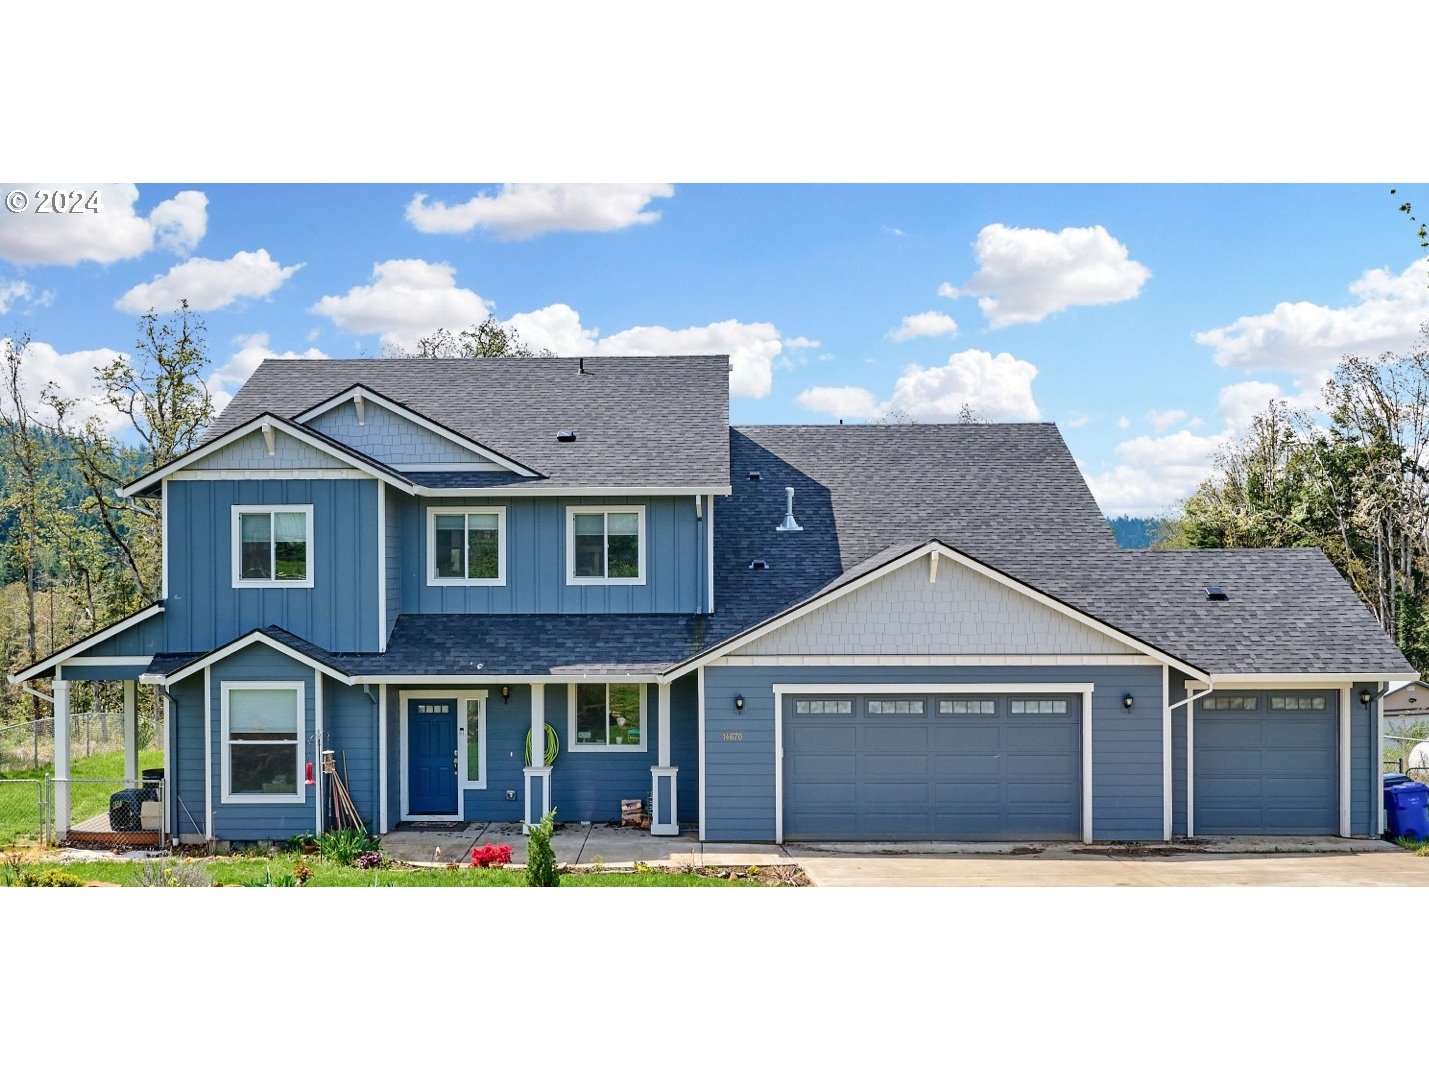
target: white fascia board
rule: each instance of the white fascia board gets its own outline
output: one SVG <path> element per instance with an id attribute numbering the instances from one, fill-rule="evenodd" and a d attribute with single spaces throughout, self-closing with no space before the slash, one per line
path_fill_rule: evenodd
<path id="1" fill-rule="evenodd" d="M 474 488 L 438 488 L 417 486 L 414 492 L 424 497 L 480 498 L 485 497 L 542 497 L 632 496 L 673 497 L 699 494 L 728 496 L 731 492 L 730 486 L 677 486 L 671 487 L 652 485 L 630 486 L 576 486 L 564 485 L 554 486 L 544 481 L 538 485 L 523 485 Z"/>
<path id="2" fill-rule="evenodd" d="M 20 672 L 7 675 L 8 682 L 13 685 L 21 684 L 58 665 L 72 660 L 78 655 L 99 643 L 163 612 L 163 604 L 157 603 L 120 621 Z"/>
<path id="3" fill-rule="evenodd" d="M 355 402 L 359 399 L 387 410 L 489 461 L 503 469 L 525 476 L 537 477 L 541 474 L 429 419 L 417 412 L 360 386 L 354 387 L 292 418 L 296 423 L 304 424 L 350 401 Z"/>
<path id="4" fill-rule="evenodd" d="M 265 427 L 270 427 L 377 479 L 411 493 L 416 489 L 410 481 L 396 478 L 389 473 L 368 464 L 354 454 L 338 449 L 307 431 L 285 422 L 276 422 L 268 413 L 258 416 L 218 438 L 195 449 L 119 490 L 121 496 L 130 497 L 151 487 L 173 473 L 183 470 L 215 452 Z"/>
<path id="5" fill-rule="evenodd" d="M 1417 673 L 1409 672 L 1387 674 L 1382 671 L 1367 670 L 1330 673 L 1298 673 L 1236 674 L 1212 674 L 1209 682 L 1211 686 L 1220 689 L 1236 687 L 1259 688 L 1292 687 L 1303 688 L 1336 685 L 1347 683 L 1384 681 L 1413 682 L 1419 679 Z"/>
<path id="6" fill-rule="evenodd" d="M 355 679 L 282 643 L 262 633 L 252 633 L 239 638 L 199 659 L 163 677 L 163 683 L 170 686 L 255 643 L 262 643 L 322 674 L 326 674 L 347 685 L 356 683 Z"/>
<path id="7" fill-rule="evenodd" d="M 632 674 L 608 673 L 533 675 L 529 674 L 452 674 L 439 672 L 425 675 L 409 674 L 360 674 L 345 679 L 345 683 L 356 685 L 381 684 L 400 685 L 509 684 L 559 684 L 591 682 L 659 684 L 661 679 L 654 673 Z"/>

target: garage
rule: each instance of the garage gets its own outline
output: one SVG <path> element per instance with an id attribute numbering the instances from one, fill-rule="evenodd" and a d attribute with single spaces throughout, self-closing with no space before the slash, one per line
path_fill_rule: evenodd
<path id="1" fill-rule="evenodd" d="M 1338 716 L 1336 692 L 1308 692 L 1217 694 L 1198 701 L 1194 724 L 1194 828 L 1197 835 L 1229 834 L 1332 835 L 1338 832 Z"/>
<path id="2" fill-rule="evenodd" d="M 1082 833 L 1082 743 L 1080 694 L 979 694 L 886 692 L 867 694 L 851 691 L 847 694 L 786 694 L 782 701 L 783 839 L 787 840 L 1076 840 Z"/>

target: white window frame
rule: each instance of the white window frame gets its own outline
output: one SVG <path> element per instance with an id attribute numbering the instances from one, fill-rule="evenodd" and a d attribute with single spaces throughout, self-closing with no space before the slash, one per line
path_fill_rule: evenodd
<path id="1" fill-rule="evenodd" d="M 224 681 L 221 685 L 220 755 L 221 767 L 221 803 L 246 805 L 301 804 L 306 802 L 305 774 L 307 730 L 306 690 L 304 681 Z M 230 705 L 230 692 L 244 690 L 280 690 L 293 692 L 296 698 L 297 726 L 295 781 L 299 791 L 293 794 L 275 795 L 248 793 L 234 793 L 231 788 L 231 743 L 229 739 Z"/>
<path id="2" fill-rule="evenodd" d="M 309 503 L 299 504 L 236 504 L 231 507 L 231 561 L 232 585 L 235 589 L 250 588 L 273 588 L 288 589 L 313 587 L 315 570 L 314 533 L 314 506 Z M 305 517 L 305 542 L 307 557 L 306 577 L 302 580 L 280 580 L 275 577 L 270 579 L 244 578 L 242 572 L 241 516 L 245 514 L 261 514 L 267 512 L 270 516 L 270 535 L 271 555 L 276 556 L 276 540 L 272 538 L 271 515 L 277 513 L 302 513 Z M 272 570 L 276 575 L 276 562 Z"/>
<path id="3" fill-rule="evenodd" d="M 647 583 L 647 552 L 646 509 L 643 504 L 628 505 L 566 506 L 566 581 L 567 585 L 588 586 L 638 586 Z M 632 578 L 580 577 L 575 576 L 575 543 L 574 520 L 577 515 L 601 515 L 605 517 L 606 567 L 608 573 L 608 515 L 612 513 L 633 513 L 637 514 L 638 564 L 638 575 Z"/>
<path id="4" fill-rule="evenodd" d="M 650 729 L 648 718 L 648 687 L 645 683 L 621 680 L 600 681 L 592 680 L 578 683 L 589 685 L 603 685 L 606 689 L 607 739 L 609 735 L 609 687 L 619 685 L 632 685 L 638 689 L 640 705 L 640 744 L 577 743 L 576 716 L 577 682 L 571 682 L 568 686 L 567 708 L 568 720 L 567 751 L 574 753 L 586 752 L 593 753 L 634 752 L 639 753 L 648 752 Z"/>
<path id="5" fill-rule="evenodd" d="M 506 586 L 507 533 L 506 506 L 435 506 L 427 508 L 427 586 Z M 437 515 L 467 515 L 469 514 L 493 514 L 497 517 L 498 551 L 498 574 L 496 578 L 439 577 L 436 572 L 435 523 Z M 464 540 L 464 557 L 467 545 Z"/>

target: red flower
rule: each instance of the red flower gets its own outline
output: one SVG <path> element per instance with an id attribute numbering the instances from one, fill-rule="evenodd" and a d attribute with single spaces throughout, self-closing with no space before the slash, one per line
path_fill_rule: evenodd
<path id="1" fill-rule="evenodd" d="M 512 857 L 512 849 L 510 845 L 484 844 L 472 849 L 470 866 L 483 868 L 508 864 Z"/>

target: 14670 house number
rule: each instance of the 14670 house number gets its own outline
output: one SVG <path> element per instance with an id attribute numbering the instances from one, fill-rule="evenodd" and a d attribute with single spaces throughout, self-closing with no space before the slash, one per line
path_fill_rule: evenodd
<path id="1" fill-rule="evenodd" d="M 725 742 L 738 742 L 743 741 L 745 735 L 741 732 L 724 732 L 722 738 Z"/>

